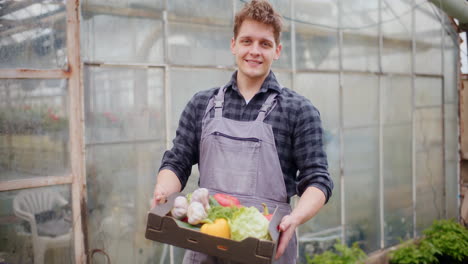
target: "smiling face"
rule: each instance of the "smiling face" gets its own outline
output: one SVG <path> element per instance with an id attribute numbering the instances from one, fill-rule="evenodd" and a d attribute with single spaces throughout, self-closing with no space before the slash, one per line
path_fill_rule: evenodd
<path id="1" fill-rule="evenodd" d="M 276 45 L 273 26 L 261 23 L 251 19 L 247 19 L 242 22 L 237 36 L 231 40 L 231 50 L 235 57 L 238 68 L 238 78 L 245 78 L 253 81 L 263 79 L 268 75 L 273 61 L 278 59 L 282 48 L 281 44 Z"/>

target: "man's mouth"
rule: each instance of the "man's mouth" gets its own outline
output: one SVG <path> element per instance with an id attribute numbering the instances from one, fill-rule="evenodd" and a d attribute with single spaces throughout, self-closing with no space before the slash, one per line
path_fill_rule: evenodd
<path id="1" fill-rule="evenodd" d="M 258 65 L 262 64 L 262 62 L 257 60 L 250 60 L 246 59 L 245 61 L 249 64 L 254 65 Z"/>

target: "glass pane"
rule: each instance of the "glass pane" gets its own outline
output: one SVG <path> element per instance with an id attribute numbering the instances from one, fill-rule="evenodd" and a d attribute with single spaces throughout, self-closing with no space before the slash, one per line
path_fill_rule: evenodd
<path id="1" fill-rule="evenodd" d="M 427 109 L 420 109 L 415 112 L 415 117 L 416 129 L 415 133 L 416 137 L 416 219 L 416 229 L 419 235 L 427 227 L 432 224 L 433 220 L 443 217 L 443 207 L 445 203 L 443 199 L 443 184 L 444 178 L 443 163 L 444 161 L 442 139 L 442 112 L 441 108 L 431 108 Z"/>
<path id="2" fill-rule="evenodd" d="M 291 48 L 292 50 L 291 41 L 291 29 L 289 28 L 284 28 L 285 32 L 282 33 L 281 36 L 280 42 L 282 46 L 280 57 L 277 61 L 274 61 L 272 66 L 276 67 L 277 68 L 281 68 L 291 70 L 292 60 Z"/>
<path id="3" fill-rule="evenodd" d="M 92 146 L 88 145 L 86 149 L 86 162 L 88 205 L 88 240 L 90 248 L 100 248 L 112 258 L 112 263 L 159 263 L 162 258 L 169 259 L 168 255 L 163 254 L 164 244 L 150 242 L 144 236 L 146 226 L 147 214 L 154 188 L 157 173 L 165 147 L 165 141 L 160 140 L 136 144 L 109 144 Z M 97 255 L 96 260 L 101 259 L 102 263 L 106 263 L 104 257 Z"/>
<path id="4" fill-rule="evenodd" d="M 391 0 L 393 1 L 382 0 L 382 29 L 383 39 L 382 62 L 382 67 L 384 72 L 392 72 L 407 73 L 412 71 L 411 65 L 412 55 L 412 17 L 411 13 L 412 7 L 412 3 L 404 0 Z"/>
<path id="5" fill-rule="evenodd" d="M 234 64 L 234 60 L 230 48 L 231 39 L 233 35 L 232 32 L 232 28 L 229 24 L 227 26 L 180 23 L 170 23 L 168 41 L 169 57 L 170 63 L 186 65 L 226 65 L 230 66 Z"/>
<path id="6" fill-rule="evenodd" d="M 456 104 L 446 104 L 444 107 L 444 130 L 445 142 L 445 173 L 446 195 L 446 200 L 447 218 L 457 218 L 459 214 L 458 205 L 458 192 L 459 194 L 458 185 L 458 159 L 459 161 L 458 142 L 459 137 L 458 132 L 458 108 Z"/>
<path id="7" fill-rule="evenodd" d="M 326 74 L 322 73 L 312 74 L 298 73 L 296 76 L 296 91 L 310 100 L 315 107 L 320 111 L 324 133 L 324 142 L 329 164 L 329 172 L 334 182 L 334 186 L 333 194 L 328 203 L 320 212 L 319 214 L 300 228 L 300 235 L 305 243 L 312 243 L 309 247 L 322 247 L 316 243 L 321 239 L 317 239 L 316 232 L 320 232 L 326 229 L 333 228 L 341 225 L 340 163 L 340 147 L 339 122 L 339 86 L 337 74 Z M 320 83 L 319 86 L 309 84 Z M 310 255 L 316 252 L 309 252 L 306 250 Z"/>
<path id="8" fill-rule="evenodd" d="M 0 42 L 0 68 L 37 68 L 41 69 L 62 68 L 66 67 L 67 62 L 66 37 L 66 22 L 65 1 L 19 1 L 7 0 L 2 2 L 2 6 L 0 10 L 0 18 L 2 21 L 0 27 L 1 31 Z"/>
<path id="9" fill-rule="evenodd" d="M 57 186 L 0 192 L 0 242 L 0 255 L 1 263 L 46 263 L 51 264 L 74 263 L 74 257 L 70 185 L 61 185 Z M 32 239 L 33 234 L 37 234 L 38 237 L 37 241 Z M 36 228 L 31 227 L 34 222 L 36 224 Z"/>
<path id="10" fill-rule="evenodd" d="M 363 250 L 370 252 L 379 248 L 380 235 L 379 200 L 379 155 L 378 128 L 362 128 L 358 129 L 345 129 L 344 134 L 344 174 L 346 217 L 346 243 L 351 244 L 357 241 Z"/>
<path id="11" fill-rule="evenodd" d="M 442 46 L 441 26 L 439 10 L 431 2 L 426 2 L 419 4 L 415 11 L 415 20 L 416 50 L 415 71 L 419 73 L 424 73 L 441 74 L 442 64 L 441 46 Z"/>
<path id="12" fill-rule="evenodd" d="M 416 77 L 415 84 L 415 103 L 417 107 L 424 106 L 439 106 L 442 102 L 442 79 L 438 78 L 426 77 Z"/>
<path id="13" fill-rule="evenodd" d="M 414 122 L 416 123 L 416 140 L 416 149 L 418 152 L 427 150 L 427 147 L 432 146 L 442 146 L 442 108 L 438 107 L 433 108 L 419 109 L 415 111 L 415 118 Z"/>
<path id="14" fill-rule="evenodd" d="M 361 1 L 349 0 L 345 0 L 340 2 L 342 6 L 343 14 L 341 18 L 342 22 L 345 27 L 349 26 L 351 29 L 344 30 L 343 35 L 343 47 L 342 52 L 344 69 L 352 70 L 373 71 L 378 71 L 378 49 L 379 45 L 378 30 L 378 16 L 379 0 Z"/>
<path id="15" fill-rule="evenodd" d="M 339 85 L 338 74 L 314 73 L 310 74 L 306 73 L 296 73 L 296 91 L 310 100 L 313 105 L 319 110 L 324 127 L 336 132 L 339 127 Z M 312 85 L 314 84 L 321 84 L 319 85 Z"/>
<path id="16" fill-rule="evenodd" d="M 385 248 L 397 244 L 402 240 L 406 240 L 411 238 L 413 233 L 413 209 L 412 186 L 412 127 L 410 123 L 399 125 L 387 125 L 383 127 L 383 166 L 384 188 L 384 216 Z"/>
<path id="17" fill-rule="evenodd" d="M 345 74 L 343 80 L 343 104 L 344 126 L 347 127 L 356 127 L 373 125 L 378 124 L 379 108 L 379 81 L 377 76 L 373 75 L 363 75 Z"/>
<path id="18" fill-rule="evenodd" d="M 170 89 L 172 94 L 171 99 L 171 132 L 170 136 L 171 140 L 175 136 L 175 132 L 178 126 L 180 115 L 187 104 L 196 92 L 222 86 L 226 84 L 230 79 L 233 72 L 225 70 L 212 70 L 190 69 L 174 69 L 170 74 Z"/>
<path id="19" fill-rule="evenodd" d="M 412 92 L 411 77 L 399 76 L 393 75 L 395 76 L 383 76 L 382 80 L 383 120 L 382 122 L 385 124 L 389 124 L 404 123 L 411 122 L 412 114 Z"/>
<path id="20" fill-rule="evenodd" d="M 67 174 L 70 169 L 68 137 L 69 133 L 67 80 L 50 79 L 46 80 L 28 79 L 1 79 L 0 84 L 0 175 L 2 180 L 10 180 L 41 176 L 60 175 Z"/>
<path id="21" fill-rule="evenodd" d="M 170 21 L 181 21 L 200 24 L 215 24 L 230 25 L 233 20 L 233 5 L 232 0 L 205 0 L 201 2 L 197 0 L 173 0 L 167 1 L 168 5 L 168 17 Z"/>
<path id="22" fill-rule="evenodd" d="M 281 71 L 274 69 L 272 69 L 277 79 L 277 80 L 281 86 L 286 87 L 290 89 L 293 89 L 292 84 L 292 79 L 291 81 L 292 76 L 291 72 L 287 72 Z"/>
<path id="23" fill-rule="evenodd" d="M 83 53 L 83 59 L 86 61 L 94 61 L 110 63 L 163 63 L 163 49 L 164 37 L 162 19 L 161 1 L 147 1 L 139 3 L 135 1 L 95 1 L 85 0 L 82 4 L 82 18 L 81 22 L 82 32 L 82 40 L 81 44 Z M 112 43 L 112 48 L 109 48 L 109 43 Z"/>
<path id="24" fill-rule="evenodd" d="M 93 144 L 121 141 L 144 140 L 165 140 L 165 110 L 163 69 L 132 69 L 105 67 L 85 67 L 85 95 L 86 143 Z"/>
<path id="25" fill-rule="evenodd" d="M 294 18 L 296 30 L 296 59 L 297 69 L 339 69 L 339 53 L 337 28 L 338 26 L 338 7 L 336 1 L 319 1 L 301 0 L 299 1 L 294 1 L 295 11 Z"/>
<path id="26" fill-rule="evenodd" d="M 458 96 L 458 85 L 457 83 L 458 71 L 459 51 L 455 41 L 451 35 L 445 35 L 444 61 L 444 93 L 444 97 L 445 102 L 450 103 L 456 103 Z"/>

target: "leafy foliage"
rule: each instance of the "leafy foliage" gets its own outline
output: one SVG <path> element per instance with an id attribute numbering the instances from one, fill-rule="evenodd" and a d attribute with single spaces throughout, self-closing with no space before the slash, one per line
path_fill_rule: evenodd
<path id="1" fill-rule="evenodd" d="M 401 247 L 390 254 L 391 263 L 398 264 L 435 264 L 440 262 L 439 259 L 447 257 L 454 261 L 452 264 L 457 263 L 461 263 L 468 258 L 468 230 L 461 225 L 452 220 L 435 220 L 432 226 L 423 231 L 424 237 L 418 242 L 414 242 L 410 243 L 406 246 Z"/>
<path id="2" fill-rule="evenodd" d="M 326 251 L 322 254 L 316 255 L 312 258 L 306 255 L 308 264 L 359 264 L 364 263 L 364 261 L 367 257 L 366 253 L 362 251 L 357 243 L 353 243 L 351 248 L 347 246 L 342 244 L 338 241 L 334 246 L 334 251 L 336 252 L 330 251 Z"/>
<path id="3" fill-rule="evenodd" d="M 391 263 L 406 264 L 422 264 L 439 263 L 435 255 L 441 252 L 430 243 L 426 240 L 423 240 L 418 243 L 411 243 L 406 246 L 404 246 L 395 251 L 390 254 Z"/>
<path id="4" fill-rule="evenodd" d="M 448 256 L 460 262 L 467 258 L 468 258 L 468 230 L 458 223 L 452 220 L 441 220 L 433 222 L 435 223 L 423 232 L 429 242 L 433 244 L 440 252 L 439 254 Z"/>

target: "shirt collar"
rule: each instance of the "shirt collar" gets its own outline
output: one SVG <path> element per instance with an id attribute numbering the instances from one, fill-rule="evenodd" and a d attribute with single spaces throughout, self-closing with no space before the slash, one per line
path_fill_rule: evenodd
<path id="1" fill-rule="evenodd" d="M 266 92 L 270 89 L 279 93 L 280 92 L 282 87 L 281 86 L 277 80 L 275 74 L 270 70 L 269 74 L 268 75 L 264 81 L 258 93 L 262 93 Z M 238 73 L 237 69 L 232 75 L 230 80 L 226 85 L 227 89 L 231 88 L 239 93 L 239 89 L 237 85 L 237 71 Z"/>

